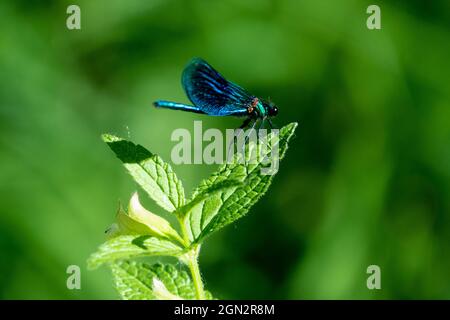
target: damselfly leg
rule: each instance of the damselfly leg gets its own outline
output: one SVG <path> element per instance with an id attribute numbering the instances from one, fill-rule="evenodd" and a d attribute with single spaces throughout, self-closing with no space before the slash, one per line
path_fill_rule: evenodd
<path id="1" fill-rule="evenodd" d="M 242 124 L 237 130 L 238 130 L 238 134 L 236 137 L 233 133 L 233 139 L 230 143 L 228 147 L 227 154 L 227 160 L 231 160 L 230 155 L 230 150 L 231 152 L 231 157 L 233 156 L 234 152 L 234 147 L 235 141 L 238 142 L 241 135 L 245 130 L 251 122 L 251 121 L 255 119 L 250 118 L 246 118 Z"/>

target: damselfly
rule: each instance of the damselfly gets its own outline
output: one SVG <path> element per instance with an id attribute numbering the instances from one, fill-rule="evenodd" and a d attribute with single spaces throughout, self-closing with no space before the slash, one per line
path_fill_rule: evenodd
<path id="1" fill-rule="evenodd" d="M 193 105 L 189 105 L 165 100 L 159 100 L 154 102 L 154 107 L 179 110 L 215 116 L 234 116 L 246 118 L 240 128 L 247 128 L 251 122 L 251 127 L 253 130 L 259 121 L 258 130 L 263 124 L 267 120 L 271 128 L 273 128 L 270 118 L 276 116 L 278 112 L 278 108 L 272 103 L 264 100 L 253 95 L 238 85 L 225 79 L 223 76 L 204 60 L 199 58 L 194 58 L 189 63 L 184 70 L 182 76 L 182 84 L 187 96 Z"/>

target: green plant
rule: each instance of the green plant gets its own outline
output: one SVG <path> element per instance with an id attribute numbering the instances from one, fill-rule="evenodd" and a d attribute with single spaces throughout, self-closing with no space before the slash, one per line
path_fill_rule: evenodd
<path id="1" fill-rule="evenodd" d="M 179 224 L 179 231 L 175 230 L 168 221 L 144 208 L 140 203 L 137 193 L 133 194 L 126 211 L 120 206 L 116 218 L 116 222 L 108 231 L 109 239 L 98 248 L 88 259 L 88 267 L 92 270 L 107 262 L 110 266 L 115 280 L 116 287 L 123 299 L 209 299 L 213 296 L 204 289 L 198 262 L 201 245 L 208 236 L 244 216 L 267 190 L 274 175 L 262 175 L 260 169 L 264 167 L 264 157 L 270 154 L 272 148 L 264 148 L 259 144 L 249 144 L 247 152 L 247 158 L 258 155 L 254 161 L 240 161 L 235 157 L 233 161 L 222 166 L 195 189 L 190 200 L 186 200 L 182 184 L 169 165 L 158 156 L 140 146 L 112 135 L 104 134 L 103 139 L 115 153 L 133 178 L 159 206 L 175 215 Z M 279 161 L 284 155 L 297 124 L 292 123 L 280 129 L 279 136 L 268 135 L 269 146 L 277 144 Z M 158 264 L 151 265 L 127 259 L 146 256 L 169 256 L 177 258 L 182 264 L 186 265 L 189 272 L 181 271 L 172 264 Z"/>

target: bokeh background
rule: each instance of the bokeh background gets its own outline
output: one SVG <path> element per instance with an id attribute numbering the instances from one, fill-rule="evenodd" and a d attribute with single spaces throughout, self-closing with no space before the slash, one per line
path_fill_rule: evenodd
<path id="1" fill-rule="evenodd" d="M 169 139 L 174 128 L 193 128 L 193 120 L 203 119 L 203 127 L 234 128 L 241 124 L 239 119 L 216 118 L 152 108 L 151 103 L 158 98 L 187 102 L 179 80 L 183 68 L 193 56 L 202 56 L 226 76 L 257 95 L 270 98 L 279 105 L 278 127 L 296 120 L 300 126 L 270 190 L 247 217 L 211 237 L 202 250 L 200 262 L 207 288 L 220 298 L 333 299 L 347 298 L 390 299 L 450 299 L 450 23 L 450 1 L 392 1 L 236 0 L 224 1 L 126 0 L 46 1 L 2 0 L 0 10 L 0 299 L 118 299 L 108 268 L 87 272 L 85 260 L 104 239 L 104 230 L 112 223 L 119 201 L 126 202 L 137 187 L 99 136 L 106 131 L 127 137 L 169 160 L 173 144 Z M 174 165 L 189 194 L 197 183 L 216 169 L 213 165 Z M 375 3 L 381 7 L 382 30 L 369 31 L 366 26 L 366 6 Z M 70 3 L 81 6 L 81 30 L 70 31 L 66 27 L 66 8 Z M 66 289 L 66 268 L 73 263 L 82 268 L 81 290 Z M 366 289 L 367 267 L 373 263 L 381 267 L 382 290 Z M 147 206 L 159 210 L 146 198 Z"/>

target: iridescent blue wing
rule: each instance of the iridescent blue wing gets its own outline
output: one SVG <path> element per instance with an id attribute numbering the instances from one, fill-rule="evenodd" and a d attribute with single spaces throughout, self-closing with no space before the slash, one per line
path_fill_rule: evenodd
<path id="1" fill-rule="evenodd" d="M 183 71 L 182 80 L 182 84 L 187 95 L 191 102 L 200 110 L 208 115 L 225 116 L 229 115 L 242 116 L 248 115 L 247 108 L 255 97 L 239 86 L 227 80 L 205 61 L 199 58 L 194 58 Z"/>

